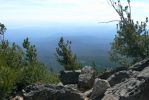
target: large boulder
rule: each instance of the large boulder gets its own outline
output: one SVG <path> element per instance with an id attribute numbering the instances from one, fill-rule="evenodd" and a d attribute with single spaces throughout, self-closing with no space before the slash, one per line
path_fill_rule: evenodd
<path id="1" fill-rule="evenodd" d="M 73 71 L 61 71 L 60 73 L 60 77 L 59 75 L 60 81 L 64 84 L 62 85 L 71 84 L 77 84 L 78 83 L 78 79 L 81 72 L 81 70 L 77 70 Z"/>
<path id="2" fill-rule="evenodd" d="M 90 95 L 91 96 L 93 89 L 92 89 L 85 91 L 83 94 L 85 98 L 89 99 Z"/>
<path id="3" fill-rule="evenodd" d="M 127 70 L 129 71 L 125 70 L 123 71 L 121 71 L 117 72 L 109 77 L 107 80 L 110 84 L 110 86 L 114 86 L 114 85 L 122 82 L 129 78 L 134 77 L 136 77 L 138 73 L 137 71 Z"/>
<path id="4" fill-rule="evenodd" d="M 108 70 L 110 69 L 106 70 L 99 75 L 98 74 L 98 78 L 102 79 L 106 79 L 105 80 L 109 78 L 109 77 L 115 73 L 121 71 L 129 69 L 126 67 L 118 67 L 113 69 Z"/>
<path id="5" fill-rule="evenodd" d="M 107 80 L 103 80 L 103 79 L 96 78 L 95 81 L 95 82 L 93 86 L 93 90 L 90 97 L 90 100 L 100 100 L 104 95 L 104 94 L 109 87 L 110 89 L 110 85 Z"/>
<path id="6" fill-rule="evenodd" d="M 94 68 L 90 66 L 86 66 L 82 68 L 81 73 L 79 76 L 78 84 L 78 88 L 83 91 L 86 90 L 91 89 L 93 85 L 95 78 L 96 72 Z"/>
<path id="7" fill-rule="evenodd" d="M 146 67 L 146 68 L 139 72 L 137 76 L 133 78 L 126 79 L 125 81 L 118 84 L 117 84 L 111 88 L 107 89 L 107 90 L 105 94 L 105 95 L 102 100 L 148 100 L 149 96 L 149 91 L 148 93 L 149 89 L 149 67 Z"/>
<path id="8" fill-rule="evenodd" d="M 143 80 L 138 80 L 135 78 L 131 78 L 119 84 L 117 84 L 113 87 L 107 90 L 103 99 L 102 100 L 148 100 L 147 98 L 145 99 L 144 96 L 146 97 L 146 96 L 141 94 L 144 94 L 145 91 L 143 86 L 145 83 L 145 81 Z"/>
<path id="9" fill-rule="evenodd" d="M 129 69 L 136 70 L 136 71 L 140 71 L 144 69 L 145 67 L 149 66 L 149 58 L 143 60 L 139 62 L 138 62 L 130 67 Z"/>
<path id="10" fill-rule="evenodd" d="M 149 78 L 149 66 L 145 68 L 143 69 L 145 70 L 143 70 L 139 73 L 137 77 L 140 79 L 143 79 L 148 80 Z"/>
<path id="11" fill-rule="evenodd" d="M 82 96 L 79 92 L 80 91 L 74 91 L 73 89 L 64 87 L 62 86 L 56 86 L 48 84 L 35 84 L 28 86 L 23 90 L 24 100 L 84 100 Z"/>

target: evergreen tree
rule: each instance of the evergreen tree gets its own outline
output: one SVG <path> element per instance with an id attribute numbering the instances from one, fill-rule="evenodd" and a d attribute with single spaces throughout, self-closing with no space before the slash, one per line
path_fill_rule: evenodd
<path id="1" fill-rule="evenodd" d="M 0 35 L 2 35 L 2 40 L 4 40 L 4 33 L 6 30 L 6 28 L 4 24 L 0 23 Z"/>
<path id="2" fill-rule="evenodd" d="M 123 65 L 128 66 L 138 61 L 146 58 L 149 57 L 149 35 L 147 29 L 146 29 L 148 21 L 148 17 L 144 22 L 139 23 L 137 20 L 135 23 L 131 16 L 131 9 L 130 0 L 127 0 L 127 3 L 128 5 L 124 7 L 123 6 L 120 0 L 117 1 L 119 2 L 115 2 L 112 0 L 110 0 L 111 4 L 115 10 L 118 14 L 120 18 L 119 22 L 117 25 L 117 33 L 112 44 L 111 50 L 110 53 L 110 57 L 112 61 L 119 63 L 119 64 L 125 66 Z"/>
<path id="3" fill-rule="evenodd" d="M 35 47 L 35 45 L 30 45 L 29 39 L 27 38 L 26 38 L 23 43 L 23 46 L 26 50 L 26 60 L 30 62 L 31 63 L 38 61 L 37 60 L 37 51 Z"/>
<path id="4" fill-rule="evenodd" d="M 67 41 L 65 44 L 65 42 L 63 38 L 64 37 L 61 37 L 59 43 L 58 44 L 58 48 L 56 48 L 56 54 L 57 52 L 56 57 L 57 61 L 63 66 L 64 66 L 64 69 L 67 70 L 75 70 L 80 68 L 81 66 L 79 62 L 78 63 L 76 55 L 72 53 L 71 48 L 71 41 Z"/>

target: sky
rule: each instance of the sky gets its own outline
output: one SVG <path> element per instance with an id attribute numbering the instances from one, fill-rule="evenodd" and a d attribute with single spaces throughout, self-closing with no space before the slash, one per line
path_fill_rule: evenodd
<path id="1" fill-rule="evenodd" d="M 47 25 L 53 23 L 63 23 L 67 24 L 68 23 L 73 24 L 71 23 L 80 24 L 96 24 L 99 22 L 107 21 L 111 20 L 115 20 L 119 19 L 118 15 L 116 13 L 109 3 L 108 0 L 0 0 L 0 22 L 5 24 L 7 26 L 11 27 L 30 26 L 34 26 L 39 25 L 37 26 Z M 148 6 L 149 4 L 148 0 L 131 0 L 132 10 L 133 15 L 134 19 L 139 20 L 144 20 L 148 15 L 149 17 L 149 11 Z M 121 0 L 123 2 L 127 0 Z"/>

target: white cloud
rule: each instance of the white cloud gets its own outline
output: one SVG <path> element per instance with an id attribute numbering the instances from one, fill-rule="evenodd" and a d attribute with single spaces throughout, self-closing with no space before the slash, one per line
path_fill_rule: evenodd
<path id="1" fill-rule="evenodd" d="M 97 23 L 100 21 L 106 21 L 111 20 L 118 19 L 118 16 L 111 6 L 108 4 L 107 0 L 4 0 L 0 0 L 1 4 L 0 9 L 0 22 L 6 23 L 8 25 L 13 25 L 11 26 L 18 25 L 27 25 L 44 23 L 57 22 L 67 23 L 71 22 L 80 23 L 88 23 L 86 22 L 93 23 Z M 137 18 L 142 16 L 147 17 L 143 15 L 149 10 L 147 9 L 148 5 L 147 3 L 136 1 L 138 2 L 133 1 L 132 3 L 134 12 L 134 17 Z"/>

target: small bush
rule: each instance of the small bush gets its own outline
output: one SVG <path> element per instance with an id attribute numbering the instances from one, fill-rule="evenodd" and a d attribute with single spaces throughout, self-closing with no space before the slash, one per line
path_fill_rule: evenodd
<path id="1" fill-rule="evenodd" d="M 24 68 L 22 74 L 23 72 L 22 77 L 22 78 L 19 84 L 22 86 L 24 86 L 34 83 L 39 83 L 37 82 L 42 83 L 57 83 L 59 80 L 57 76 L 57 74 L 50 72 L 48 70 L 44 65 L 40 64 L 34 64 L 30 65 Z"/>
<path id="2" fill-rule="evenodd" d="M 4 98 L 2 97 L 7 97 L 12 91 L 12 90 L 16 88 L 16 83 L 20 78 L 20 74 L 21 74 L 18 70 L 13 68 L 0 66 L 0 99 Z"/>

